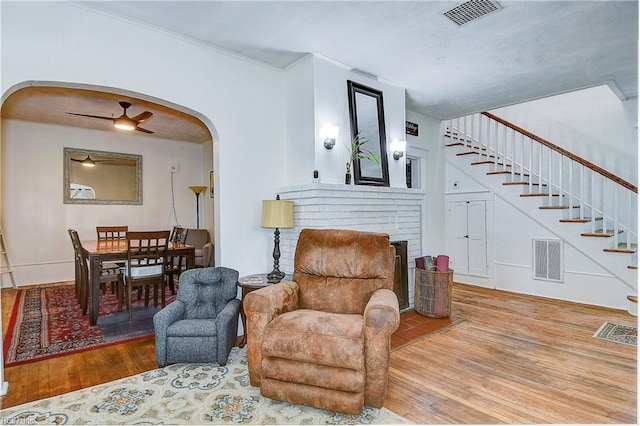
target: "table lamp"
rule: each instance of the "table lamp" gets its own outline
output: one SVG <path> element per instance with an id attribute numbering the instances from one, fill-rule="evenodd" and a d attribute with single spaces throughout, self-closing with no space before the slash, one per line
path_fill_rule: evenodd
<path id="1" fill-rule="evenodd" d="M 196 202 L 197 222 L 197 226 L 198 230 L 200 228 L 199 221 L 199 198 L 200 194 L 206 190 L 207 190 L 207 186 L 190 186 L 189 188 L 193 191 L 196 196 Z"/>
<path id="2" fill-rule="evenodd" d="M 261 227 L 266 228 L 275 228 L 274 235 L 274 248 L 273 252 L 274 266 L 272 271 L 267 276 L 268 283 L 277 283 L 284 277 L 285 273 L 279 270 L 279 260 L 280 256 L 279 241 L 279 237 L 280 233 L 279 228 L 294 228 L 293 213 L 293 201 L 280 200 L 279 194 L 275 200 L 262 200 L 262 214 Z"/>

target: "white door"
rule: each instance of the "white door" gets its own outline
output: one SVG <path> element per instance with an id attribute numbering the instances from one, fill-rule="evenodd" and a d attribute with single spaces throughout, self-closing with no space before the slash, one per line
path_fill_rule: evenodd
<path id="1" fill-rule="evenodd" d="M 450 254 L 450 267 L 457 273 L 484 277 L 488 277 L 486 230 L 486 201 L 453 201 L 447 203 L 447 232 L 448 250 Z"/>
<path id="2" fill-rule="evenodd" d="M 487 255 L 486 232 L 486 201 L 472 201 L 467 204 L 468 208 L 467 224 L 468 246 L 468 263 L 469 267 L 468 274 L 471 275 L 487 277 Z"/>
<path id="3" fill-rule="evenodd" d="M 469 265 L 468 260 L 467 218 L 467 202 L 463 201 L 459 202 L 448 202 L 447 230 L 447 234 L 450 268 L 460 274 L 468 274 Z"/>

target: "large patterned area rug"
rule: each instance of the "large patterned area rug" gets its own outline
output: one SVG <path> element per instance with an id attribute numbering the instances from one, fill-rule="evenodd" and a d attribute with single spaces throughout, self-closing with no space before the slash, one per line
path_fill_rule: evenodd
<path id="1" fill-rule="evenodd" d="M 350 415 L 272 400 L 261 396 L 259 390 L 249 385 L 246 350 L 234 347 L 226 366 L 222 367 L 212 364 L 177 364 L 96 386 L 2 410 L 0 416 L 3 424 L 207 424 L 368 424 L 409 424 L 407 420 L 384 408 L 378 409 L 366 407 L 360 415 Z"/>
<path id="2" fill-rule="evenodd" d="M 635 346 L 637 345 L 637 329 L 636 327 L 613 323 L 609 322 L 605 322 L 596 332 L 592 337 L 611 342 Z"/>
<path id="3" fill-rule="evenodd" d="M 83 316 L 79 305 L 76 300 L 73 281 L 45 286 L 39 286 L 18 290 L 7 332 L 3 343 L 5 364 L 6 367 L 86 350 L 93 349 L 136 339 L 148 338 L 154 335 L 152 316 L 160 309 L 153 307 L 152 298 L 149 307 L 144 307 L 144 296 L 141 301 L 134 297 L 134 320 L 129 323 L 126 309 L 121 312 L 117 312 L 117 297 L 109 290 L 100 294 L 100 311 L 97 325 L 91 327 L 88 316 Z M 176 298 L 167 292 L 166 302 L 169 303 Z"/>

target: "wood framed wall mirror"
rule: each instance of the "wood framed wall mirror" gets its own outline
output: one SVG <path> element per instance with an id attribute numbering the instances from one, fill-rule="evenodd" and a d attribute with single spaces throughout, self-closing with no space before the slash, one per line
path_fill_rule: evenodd
<path id="1" fill-rule="evenodd" d="M 364 147 L 374 153 L 380 161 L 380 165 L 369 159 L 359 159 L 355 161 L 353 167 L 355 185 L 390 186 L 388 166 L 386 134 L 382 91 L 377 90 L 355 82 L 347 80 L 351 134 L 352 141 L 358 134 L 367 141 Z"/>
<path id="2" fill-rule="evenodd" d="M 64 162 L 63 191 L 65 204 L 107 204 L 138 205 L 142 204 L 142 155 L 109 152 L 70 148 L 64 147 Z"/>

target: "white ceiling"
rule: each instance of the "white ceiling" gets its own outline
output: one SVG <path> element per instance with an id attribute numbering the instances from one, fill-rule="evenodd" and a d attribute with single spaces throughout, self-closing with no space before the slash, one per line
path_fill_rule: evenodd
<path id="1" fill-rule="evenodd" d="M 501 9 L 462 26 L 453 23 L 442 13 L 464 2 L 454 1 L 101 1 L 81 2 L 84 6 L 138 21 L 284 69 L 309 53 L 315 53 L 371 74 L 407 89 L 407 108 L 440 119 L 453 117 L 602 84 L 609 83 L 624 98 L 636 97 L 638 92 L 638 1 L 499 1 Z"/>
<path id="2" fill-rule="evenodd" d="M 313 52 L 407 89 L 407 109 L 439 119 L 449 118 L 608 83 L 621 98 L 638 97 L 638 1 L 499 1 L 499 10 L 459 27 L 442 14 L 462 1 L 176 1 L 76 1 L 74 2 L 88 8 L 152 26 L 242 57 L 283 69 Z M 180 111 L 145 100 L 129 98 L 118 93 L 101 93 L 72 89 L 64 91 L 28 87 L 11 95 L 2 105 L 2 117 L 113 131 L 110 121 L 73 116 L 64 113 L 71 112 L 118 117 L 122 112 L 118 100 L 133 103 L 129 116 L 148 110 L 155 115 L 142 126 L 156 132 L 151 136 L 202 143 L 212 140 L 210 133 L 201 121 Z"/>

